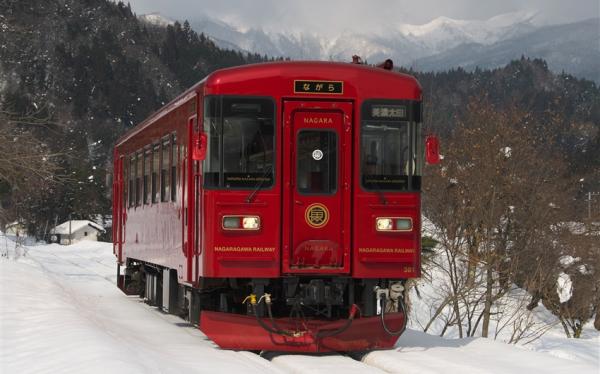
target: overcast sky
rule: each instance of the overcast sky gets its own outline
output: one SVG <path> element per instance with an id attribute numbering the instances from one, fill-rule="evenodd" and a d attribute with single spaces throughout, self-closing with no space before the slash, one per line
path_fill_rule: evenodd
<path id="1" fill-rule="evenodd" d="M 600 0 L 410 0 L 219 0 L 128 0 L 138 15 L 156 12 L 177 20 L 194 19 L 203 14 L 243 28 L 261 27 L 267 30 L 288 31 L 311 31 L 318 34 L 337 34 L 346 30 L 374 31 L 382 29 L 382 25 L 401 23 L 422 24 L 440 16 L 445 16 L 456 19 L 475 19 L 484 20 L 500 14 L 519 11 L 537 13 L 540 19 L 549 23 L 563 23 L 595 17 L 600 17 Z"/>

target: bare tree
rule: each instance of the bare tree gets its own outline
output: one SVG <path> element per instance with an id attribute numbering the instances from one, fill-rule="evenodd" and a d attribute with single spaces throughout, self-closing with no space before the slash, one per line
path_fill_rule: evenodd
<path id="1" fill-rule="evenodd" d="M 0 197 L 5 196 L 0 202 L 0 222 L 6 222 L 15 218 L 15 212 L 10 212 L 11 201 L 17 196 L 25 196 L 34 194 L 44 185 L 59 181 L 62 177 L 56 173 L 60 170 L 58 158 L 63 157 L 65 153 L 52 147 L 47 142 L 49 138 L 42 135 L 55 131 L 58 125 L 51 122 L 49 117 L 40 115 L 45 112 L 38 110 L 24 115 L 20 115 L 0 109 Z"/>
<path id="2" fill-rule="evenodd" d="M 547 241 L 553 226 L 560 221 L 563 205 L 570 193 L 563 160 L 555 155 L 548 155 L 547 150 L 553 139 L 551 134 L 542 134 L 533 130 L 543 127 L 533 121 L 531 116 L 516 109 L 499 112 L 485 100 L 474 100 L 445 146 L 444 161 L 428 178 L 426 187 L 425 214 L 439 230 L 437 234 L 441 244 L 443 263 L 439 265 L 447 275 L 450 292 L 440 299 L 452 309 L 456 326 L 460 337 L 471 336 L 481 328 L 481 336 L 489 337 L 492 318 L 502 311 L 497 308 L 498 301 L 512 290 L 514 283 L 524 287 L 537 283 L 531 280 L 527 269 L 536 269 L 531 264 L 535 255 L 545 256 L 545 252 L 554 250 Z M 547 265 L 555 267 L 560 255 L 555 251 Z M 546 284 L 544 279 L 537 282 Z"/>
<path id="3" fill-rule="evenodd" d="M 542 291 L 543 295 L 542 299 L 544 306 L 557 315 L 568 337 L 579 338 L 583 331 L 583 327 L 588 320 L 598 313 L 597 307 L 600 302 L 600 277 L 598 273 L 600 262 L 600 241 L 593 225 L 576 222 L 565 222 L 555 228 L 557 233 L 555 245 L 560 248 L 561 255 L 560 264 L 555 273 L 555 279 L 547 284 Z"/>

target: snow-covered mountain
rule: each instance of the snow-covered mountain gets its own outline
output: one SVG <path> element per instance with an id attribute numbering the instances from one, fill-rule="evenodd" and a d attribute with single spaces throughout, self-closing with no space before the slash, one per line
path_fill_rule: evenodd
<path id="1" fill-rule="evenodd" d="M 485 21 L 473 21 L 455 20 L 445 17 L 440 17 L 422 25 L 399 24 L 390 26 L 384 33 L 365 34 L 347 31 L 333 38 L 329 38 L 307 33 L 290 33 L 286 32 L 272 33 L 257 29 L 241 30 L 221 21 L 215 20 L 205 16 L 191 22 L 193 28 L 214 38 L 220 45 L 229 47 L 234 46 L 241 50 L 276 56 L 309 59 L 339 59 L 346 60 L 357 53 L 369 60 L 382 56 L 394 58 L 399 61 L 430 56 L 466 43 L 475 43 L 487 45 L 535 30 L 537 24 L 535 14 L 518 12 L 494 17 Z"/>
<path id="2" fill-rule="evenodd" d="M 346 31 L 334 37 L 326 37 L 310 33 L 290 32 L 268 32 L 259 28 L 241 29 L 221 21 L 204 16 L 190 20 L 192 28 L 209 36 L 221 47 L 275 57 L 288 57 L 292 59 L 305 59 L 350 61 L 352 55 L 358 54 L 372 64 L 391 57 L 397 65 L 430 70 L 445 70 L 459 66 L 467 68 L 484 67 L 496 67 L 523 56 L 546 59 L 551 67 L 600 82 L 598 62 L 598 19 L 579 22 L 567 26 L 571 34 L 564 35 L 559 33 L 568 25 L 545 26 L 535 13 L 517 12 L 495 16 L 487 20 L 457 20 L 442 16 L 422 25 L 398 24 L 390 25 L 385 32 L 368 34 L 350 31 Z M 149 23 L 165 23 L 157 14 L 152 14 L 157 20 L 146 19 Z M 590 27 L 590 22 L 596 25 L 595 33 Z M 489 51 L 493 51 L 494 59 L 490 60 Z M 581 37 L 572 44 L 574 36 Z M 567 49 L 552 49 L 559 46 Z M 568 63 L 575 60 L 575 64 Z"/>
<path id="3" fill-rule="evenodd" d="M 545 59 L 550 69 L 556 72 L 564 71 L 600 83 L 600 19 L 596 18 L 570 24 L 540 27 L 530 32 L 490 44 L 477 43 L 461 44 L 437 54 L 416 59 L 411 66 L 422 71 L 438 71 L 459 66 L 467 70 L 478 68 L 495 68 L 503 66 L 522 55 Z"/>
<path id="4" fill-rule="evenodd" d="M 138 18 L 145 22 L 156 25 L 160 26 L 165 27 L 169 25 L 173 25 L 175 21 L 172 20 L 158 13 L 149 13 L 151 14 L 140 15 Z"/>
<path id="5" fill-rule="evenodd" d="M 424 25 L 416 25 L 402 24 L 398 26 L 398 30 L 405 36 L 424 44 L 429 51 L 438 53 L 466 43 L 475 43 L 489 45 L 515 36 L 522 35 L 535 29 L 538 23 L 535 14 L 530 13 L 517 12 L 497 16 L 484 21 L 476 20 L 456 20 L 446 17 L 439 17 Z"/>

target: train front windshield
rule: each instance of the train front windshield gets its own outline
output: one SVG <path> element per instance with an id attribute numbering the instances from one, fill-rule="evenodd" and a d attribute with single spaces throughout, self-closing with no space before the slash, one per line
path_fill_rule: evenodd
<path id="1" fill-rule="evenodd" d="M 361 180 L 363 188 L 372 191 L 411 191 L 420 190 L 421 184 L 422 152 L 421 144 L 420 104 L 402 101 L 392 101 L 372 100 L 364 103 L 362 107 L 361 136 Z"/>
<path id="2" fill-rule="evenodd" d="M 204 163 L 204 174 L 205 188 L 238 188 L 242 189 L 267 188 L 273 186 L 274 174 L 274 165 L 275 105 L 271 99 L 263 98 L 215 97 L 208 97 L 205 102 L 204 130 L 208 137 L 207 157 Z"/>

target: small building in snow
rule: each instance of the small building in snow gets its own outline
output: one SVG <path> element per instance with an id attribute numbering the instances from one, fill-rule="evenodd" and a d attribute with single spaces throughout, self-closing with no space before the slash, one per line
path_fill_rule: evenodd
<path id="1" fill-rule="evenodd" d="M 17 221 L 16 221 L 6 225 L 4 231 L 5 235 L 9 236 L 20 237 L 26 237 L 27 235 L 27 230 L 24 224 L 21 223 Z"/>
<path id="2" fill-rule="evenodd" d="M 63 223 L 53 228 L 50 233 L 51 241 L 59 243 L 63 245 L 68 245 L 84 240 L 97 241 L 99 233 L 105 232 L 105 229 L 101 226 L 89 220 L 72 220 Z"/>

